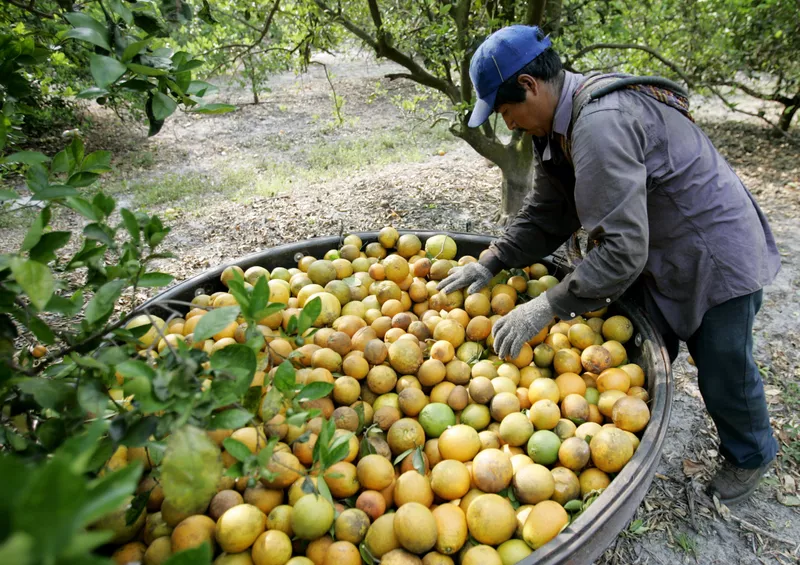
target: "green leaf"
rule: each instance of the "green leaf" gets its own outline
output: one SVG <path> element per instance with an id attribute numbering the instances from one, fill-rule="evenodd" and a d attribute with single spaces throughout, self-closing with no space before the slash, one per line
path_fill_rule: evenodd
<path id="1" fill-rule="evenodd" d="M 67 244 L 71 236 L 71 232 L 63 231 L 56 231 L 43 234 L 38 243 L 31 249 L 29 254 L 31 259 L 45 264 L 52 260 L 57 259 L 54 251 L 63 247 Z"/>
<path id="2" fill-rule="evenodd" d="M 100 173 L 110 172 L 111 168 L 110 164 L 111 158 L 111 153 L 108 151 L 95 151 L 86 156 L 81 165 L 81 170 L 85 172 Z"/>
<path id="3" fill-rule="evenodd" d="M 316 484 L 319 495 L 326 499 L 331 505 L 335 505 L 330 491 L 326 482 L 323 478 L 322 480 L 317 480 Z"/>
<path id="4" fill-rule="evenodd" d="M 95 99 L 109 94 L 108 90 L 94 86 L 83 90 L 76 95 L 76 98 L 81 99 Z M 54 169 L 53 172 L 57 172 Z"/>
<path id="5" fill-rule="evenodd" d="M 149 38 L 144 40 L 131 43 L 124 49 L 123 53 L 121 58 L 123 62 L 127 63 L 146 48 L 152 39 L 153 38 Z"/>
<path id="6" fill-rule="evenodd" d="M 111 215 L 116 205 L 115 199 L 100 192 L 96 194 L 92 200 L 92 205 L 101 211 L 106 216 Z M 84 165 L 91 159 L 94 153 L 88 156 L 84 161 Z"/>
<path id="7" fill-rule="evenodd" d="M 0 546 L 0 563 L 6 563 L 18 565 L 32 565 L 35 563 L 34 558 L 35 553 L 34 549 L 35 543 L 35 539 L 30 535 L 21 531 L 14 531 Z"/>
<path id="8" fill-rule="evenodd" d="M 191 426 L 185 426 L 168 437 L 167 450 L 161 465 L 161 483 L 165 496 L 177 510 L 184 512 L 196 512 L 198 508 L 204 508 L 216 491 L 216 487 L 223 468 L 219 449 L 208 437 L 204 431 Z"/>
<path id="9" fill-rule="evenodd" d="M 131 237 L 134 241 L 138 243 L 141 237 L 139 225 L 134 214 L 126 208 L 122 208 L 120 212 L 123 222 Z"/>
<path id="10" fill-rule="evenodd" d="M 39 163 L 32 163 L 29 167 L 26 177 L 26 181 L 29 189 L 35 193 L 45 189 L 49 184 L 49 176 L 47 170 Z"/>
<path id="11" fill-rule="evenodd" d="M 117 509 L 124 503 L 128 496 L 132 495 L 136 489 L 142 472 L 142 466 L 140 462 L 136 462 L 95 480 L 89 484 L 89 494 L 87 502 L 80 510 L 79 514 L 75 516 L 75 520 L 82 526 L 88 525 L 107 514 Z"/>
<path id="12" fill-rule="evenodd" d="M 32 200 L 44 201 L 54 199 L 66 198 L 75 196 L 79 194 L 77 190 L 73 187 L 62 185 L 50 185 L 32 195 Z"/>
<path id="13" fill-rule="evenodd" d="M 281 408 L 283 400 L 283 397 L 276 387 L 273 387 L 268 390 L 259 407 L 259 415 L 264 422 L 271 420 L 274 416 L 278 414 Z"/>
<path id="14" fill-rule="evenodd" d="M 237 107 L 233 105 L 221 103 L 211 103 L 202 105 L 196 108 L 189 111 L 193 113 L 204 114 L 220 114 L 227 113 L 235 111 Z"/>
<path id="15" fill-rule="evenodd" d="M 331 444 L 328 450 L 327 462 L 326 467 L 329 467 L 342 460 L 346 457 L 349 452 L 349 441 L 354 434 L 350 433 L 348 434 L 342 435 L 334 440 Z"/>
<path id="16" fill-rule="evenodd" d="M 151 273 L 146 273 L 141 276 L 138 281 L 138 286 L 143 287 L 162 287 L 167 285 L 174 280 L 173 276 L 165 273 L 155 272 L 149 272 Z"/>
<path id="17" fill-rule="evenodd" d="M 19 198 L 19 194 L 13 190 L 4 189 L 0 189 L 0 202 L 11 200 L 15 200 Z"/>
<path id="18" fill-rule="evenodd" d="M 214 414 L 210 417 L 209 429 L 238 429 L 249 423 L 253 416 L 249 411 L 237 408 L 233 408 L 220 413 Z"/>
<path id="19" fill-rule="evenodd" d="M 85 187 L 90 185 L 94 183 L 99 177 L 98 173 L 84 172 L 78 172 L 68 177 L 67 184 L 73 187 Z"/>
<path id="20" fill-rule="evenodd" d="M 205 541 L 197 547 L 180 551 L 170 556 L 162 565 L 211 565 L 212 551 L 208 541 Z"/>
<path id="21" fill-rule="evenodd" d="M 157 91 L 153 96 L 152 109 L 153 114 L 157 120 L 162 121 L 171 115 L 177 108 L 177 103 L 172 98 L 165 94 Z"/>
<path id="22" fill-rule="evenodd" d="M 7 163 L 18 163 L 30 165 L 44 163 L 50 160 L 47 156 L 40 152 L 32 151 L 21 151 L 12 154 L 2 159 L 2 162 Z"/>
<path id="23" fill-rule="evenodd" d="M 65 150 L 60 150 L 55 156 L 51 164 L 51 172 L 55 174 L 56 173 L 63 173 L 68 172 L 73 163 L 70 162 L 71 155 Z"/>
<path id="24" fill-rule="evenodd" d="M 46 207 L 40 212 L 30 226 L 23 241 L 20 251 L 23 252 L 32 249 L 40 240 L 44 230 L 49 222 L 51 215 L 50 208 Z"/>
<path id="25" fill-rule="evenodd" d="M 130 9 L 127 8 L 122 0 L 109 0 L 109 5 L 113 11 L 115 13 L 119 15 L 125 23 L 129 25 L 133 23 L 133 14 Z"/>
<path id="26" fill-rule="evenodd" d="M 67 31 L 64 36 L 66 38 L 72 38 L 88 42 L 103 48 L 110 52 L 111 48 L 108 42 L 106 35 L 99 33 L 94 29 L 82 27 L 77 27 Z"/>
<path id="27" fill-rule="evenodd" d="M 309 419 L 310 411 L 303 411 L 294 414 L 285 420 L 287 425 L 300 427 Z"/>
<path id="28" fill-rule="evenodd" d="M 235 439 L 228 437 L 223 440 L 223 445 L 227 452 L 239 461 L 243 462 L 253 455 L 245 444 Z"/>
<path id="29" fill-rule="evenodd" d="M 144 377 L 150 380 L 154 379 L 156 374 L 154 369 L 152 368 L 143 361 L 137 360 L 129 360 L 119 364 L 114 368 L 126 379 L 132 379 L 138 377 Z"/>
<path id="30" fill-rule="evenodd" d="M 297 385 L 296 380 L 295 370 L 290 361 L 284 360 L 279 366 L 274 377 L 274 383 L 280 392 L 285 393 L 295 392 L 294 391 Z"/>
<path id="31" fill-rule="evenodd" d="M 31 315 L 19 320 L 23 324 L 28 327 L 37 339 L 47 345 L 53 344 L 55 340 L 55 336 L 52 330 L 45 322 L 35 315 Z"/>
<path id="32" fill-rule="evenodd" d="M 101 88 L 105 88 L 112 84 L 122 76 L 128 70 L 124 64 L 113 58 L 96 54 L 91 54 L 89 58 L 90 62 L 90 71 L 94 80 L 96 85 Z"/>
<path id="33" fill-rule="evenodd" d="M 260 449 L 257 456 L 257 461 L 261 467 L 267 467 L 272 458 L 274 448 L 277 443 L 278 439 L 277 437 L 271 437 L 264 448 Z"/>
<path id="34" fill-rule="evenodd" d="M 233 376 L 236 384 L 235 391 L 236 395 L 240 397 L 245 394 L 249 387 L 255 373 L 257 365 L 257 361 L 255 353 L 251 348 L 241 344 L 234 344 L 217 351 L 210 356 L 210 363 L 211 367 L 214 371 L 226 373 Z M 208 316 L 208 313 L 202 317 Z"/>
<path id="35" fill-rule="evenodd" d="M 320 297 L 316 297 L 305 304 L 298 318 L 298 326 L 297 331 L 298 335 L 304 334 L 312 325 L 319 315 L 322 307 Z"/>
<path id="36" fill-rule="evenodd" d="M 422 456 L 422 450 L 421 446 L 419 446 L 413 450 L 413 459 L 412 463 L 417 472 L 424 476 L 425 474 L 425 467 L 424 460 Z"/>
<path id="37" fill-rule="evenodd" d="M 56 555 L 68 544 L 73 535 L 77 534 L 81 526 L 75 518 L 87 500 L 86 486 L 83 478 L 71 471 L 69 462 L 66 457 L 60 456 L 52 459 L 34 471 L 30 481 L 18 501 L 18 508 L 24 508 L 25 512 L 16 512 L 14 516 L 13 529 L 31 534 L 36 540 L 38 555 Z"/>
<path id="38" fill-rule="evenodd" d="M 114 247 L 115 245 L 113 234 L 109 233 L 110 229 L 106 226 L 99 223 L 92 223 L 86 225 L 84 228 L 83 233 L 86 238 L 96 240 L 110 247 Z"/>
<path id="39" fill-rule="evenodd" d="M 39 311 L 43 310 L 53 294 L 55 283 L 53 276 L 49 268 L 45 265 L 36 261 L 23 259 L 19 257 L 13 257 L 10 262 L 11 271 L 15 279 L 28 296 L 31 302 Z"/>
<path id="40" fill-rule="evenodd" d="M 96 222 L 102 220 L 102 213 L 98 210 L 90 203 L 84 199 L 79 197 L 66 198 L 66 205 L 89 220 Z"/>
<path id="41" fill-rule="evenodd" d="M 401 462 L 409 455 L 414 451 L 414 447 L 406 450 L 396 457 L 393 464 L 397 465 Z"/>
<path id="42" fill-rule="evenodd" d="M 318 381 L 317 382 L 313 382 L 303 387 L 297 396 L 298 400 L 303 401 L 310 401 L 319 399 L 328 396 L 333 390 L 335 384 Z"/>
<path id="43" fill-rule="evenodd" d="M 225 471 L 224 476 L 229 477 L 238 478 L 244 476 L 243 466 L 242 462 L 237 462 L 232 465 Z"/>
<path id="44" fill-rule="evenodd" d="M 78 289 L 69 300 L 65 298 L 54 294 L 48 302 L 44 310 L 50 312 L 59 313 L 68 316 L 73 316 L 79 312 L 83 305 L 83 291 Z"/>
<path id="45" fill-rule="evenodd" d="M 217 308 L 210 311 L 201 317 L 195 328 L 194 335 L 194 341 L 199 342 L 209 338 L 223 330 L 237 318 L 240 312 L 240 306 L 226 306 L 228 307 Z"/>
<path id="46" fill-rule="evenodd" d="M 123 289 L 128 285 L 127 281 L 121 280 L 115 280 L 107 283 L 100 287 L 95 295 L 90 301 L 87 306 L 85 314 L 86 321 L 90 324 L 94 324 L 110 315 L 118 298 L 121 294 Z"/>
<path id="47" fill-rule="evenodd" d="M 160 76 L 164 76 L 169 75 L 167 71 L 163 69 L 158 69 L 151 67 L 139 64 L 132 63 L 128 63 L 127 68 L 137 74 L 145 76 L 151 76 L 155 77 Z"/>

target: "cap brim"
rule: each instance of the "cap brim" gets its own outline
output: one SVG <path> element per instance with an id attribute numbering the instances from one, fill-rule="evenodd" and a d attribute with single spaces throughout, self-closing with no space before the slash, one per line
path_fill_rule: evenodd
<path id="1" fill-rule="evenodd" d="M 482 125 L 494 111 L 494 105 L 497 93 L 496 90 L 483 98 L 477 100 L 468 122 L 468 126 L 473 128 Z"/>

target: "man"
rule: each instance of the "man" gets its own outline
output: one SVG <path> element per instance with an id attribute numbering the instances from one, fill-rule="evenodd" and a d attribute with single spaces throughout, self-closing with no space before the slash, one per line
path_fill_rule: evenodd
<path id="1" fill-rule="evenodd" d="M 583 87 L 591 79 L 564 70 L 548 39 L 536 27 L 510 26 L 491 35 L 477 50 L 471 61 L 470 75 L 479 97 L 468 123 L 478 128 L 493 111 L 500 113 L 509 129 L 532 134 L 535 151 L 534 187 L 516 217 L 480 261 L 455 270 L 438 286 L 447 292 L 466 287 L 471 293 L 481 289 L 501 269 L 528 265 L 550 254 L 582 225 L 596 244 L 574 271 L 553 288 L 498 320 L 493 329 L 496 351 L 500 357 L 515 357 L 523 346 L 555 317 L 566 320 L 610 304 L 633 286 L 664 337 L 673 360 L 677 354 L 680 339 L 686 342 L 697 366 L 700 390 L 719 433 L 724 460 L 708 489 L 725 504 L 734 504 L 750 496 L 775 458 L 778 446 L 773 436 L 760 375 L 752 357 L 752 325 L 762 300 L 762 288 L 774 279 L 781 262 L 768 222 L 746 188 L 688 113 L 688 105 L 679 93 L 662 88 L 623 88 L 588 103 Z M 580 109 L 574 118 L 573 103 Z"/>

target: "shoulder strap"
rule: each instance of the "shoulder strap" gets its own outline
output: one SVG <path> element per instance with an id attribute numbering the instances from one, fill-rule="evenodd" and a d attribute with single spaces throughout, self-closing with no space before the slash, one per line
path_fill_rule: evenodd
<path id="1" fill-rule="evenodd" d="M 636 90 L 657 100 L 677 110 L 690 120 L 694 121 L 689 111 L 688 93 L 679 85 L 665 78 L 656 76 L 634 76 L 621 73 L 612 73 L 606 74 L 596 73 L 589 75 L 573 94 L 573 105 L 570 125 L 568 130 L 567 137 L 560 140 L 567 159 L 571 162 L 571 143 L 572 129 L 582 110 L 590 103 L 610 93 L 623 89 Z"/>

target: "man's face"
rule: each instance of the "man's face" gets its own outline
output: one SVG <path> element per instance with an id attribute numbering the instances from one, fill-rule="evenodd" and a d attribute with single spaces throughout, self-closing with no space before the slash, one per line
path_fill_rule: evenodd
<path id="1" fill-rule="evenodd" d="M 519 80 L 520 84 L 525 90 L 525 100 L 517 103 L 505 103 L 500 105 L 496 111 L 501 114 L 509 130 L 520 130 L 537 137 L 543 137 L 551 133 L 553 118 L 555 111 L 555 104 L 550 89 L 545 86 L 543 82 L 528 75 L 522 75 Z"/>

